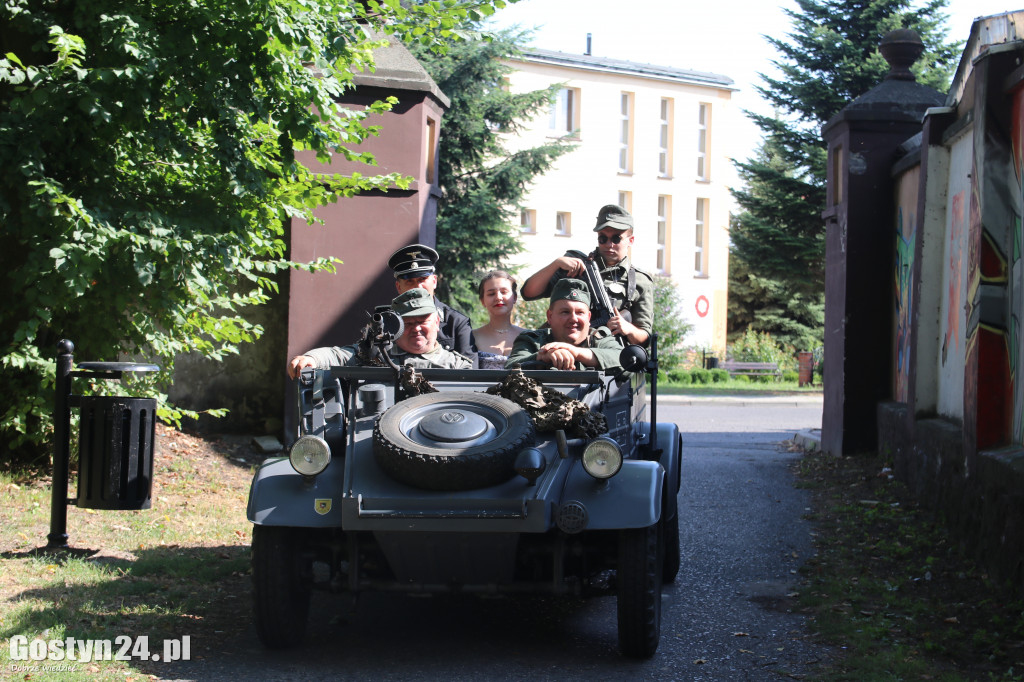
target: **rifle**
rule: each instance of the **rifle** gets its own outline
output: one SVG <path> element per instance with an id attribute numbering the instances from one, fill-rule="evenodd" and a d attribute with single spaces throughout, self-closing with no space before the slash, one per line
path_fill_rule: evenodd
<path id="1" fill-rule="evenodd" d="M 574 250 L 567 252 L 567 254 L 581 259 L 584 264 L 584 280 L 587 284 L 591 292 L 591 327 L 606 325 L 613 313 L 613 307 L 602 279 L 593 253 L 587 255 Z"/>

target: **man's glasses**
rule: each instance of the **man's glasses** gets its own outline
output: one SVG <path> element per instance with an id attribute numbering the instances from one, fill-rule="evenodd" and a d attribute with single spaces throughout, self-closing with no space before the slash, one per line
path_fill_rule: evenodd
<path id="1" fill-rule="evenodd" d="M 600 245 L 606 244 L 609 240 L 614 244 L 619 244 L 623 238 L 623 235 L 617 234 L 611 237 L 601 234 L 598 237 L 598 241 Z"/>

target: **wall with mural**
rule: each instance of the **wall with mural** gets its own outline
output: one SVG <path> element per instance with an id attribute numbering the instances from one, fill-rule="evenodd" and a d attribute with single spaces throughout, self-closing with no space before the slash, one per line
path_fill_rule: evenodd
<path id="1" fill-rule="evenodd" d="M 1012 285 L 1010 293 L 1010 306 L 1012 334 L 1010 338 L 1011 378 L 1013 385 L 1013 401 L 1012 434 L 1014 443 L 1024 443 L 1024 382 L 1017 375 L 1017 369 L 1024 367 L 1024 346 L 1021 342 L 1022 315 L 1024 315 L 1024 260 L 1022 256 L 1024 202 L 1024 88 L 1018 87 L 1013 94 L 1013 111 L 1011 121 L 1013 181 L 1009 194 L 1011 200 L 1009 220 L 1013 235 L 1012 262 L 1010 273 Z"/>
<path id="2" fill-rule="evenodd" d="M 976 124 L 973 177 L 969 218 L 971 252 L 967 268 L 967 372 L 965 386 L 965 404 L 976 406 L 973 417 L 977 449 L 983 449 L 1021 442 L 1019 425 L 1021 402 L 1018 398 L 1016 370 L 1019 365 L 1020 313 L 1015 304 L 1015 295 L 1020 296 L 1021 284 L 1010 275 L 1020 272 L 1020 121 L 1016 119 L 1007 136 L 994 113 L 990 113 Z M 1019 86 L 1013 97 L 1012 108 L 1014 116 L 1020 116 L 1022 94 Z"/>
<path id="3" fill-rule="evenodd" d="M 964 304 L 966 293 L 965 270 L 968 259 L 968 210 L 970 201 L 973 142 L 971 135 L 962 135 L 951 147 L 942 269 L 939 333 L 940 341 L 938 364 L 937 407 L 939 414 L 957 420 L 963 419 L 965 365 L 966 351 L 965 343 L 966 319 Z"/>
<path id="4" fill-rule="evenodd" d="M 914 272 L 914 261 L 917 238 L 916 233 L 917 220 L 916 215 L 921 172 L 919 165 L 902 175 L 898 182 L 896 220 L 896 259 L 894 273 L 894 346 L 893 353 L 894 369 L 893 373 L 894 383 L 893 398 L 903 403 L 908 400 L 911 333 Z"/>

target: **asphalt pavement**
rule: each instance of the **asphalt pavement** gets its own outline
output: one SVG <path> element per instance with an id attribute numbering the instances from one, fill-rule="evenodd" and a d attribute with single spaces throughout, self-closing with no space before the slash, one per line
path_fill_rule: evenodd
<path id="1" fill-rule="evenodd" d="M 621 658 L 616 649 L 616 605 L 614 597 L 579 600 L 527 596 L 480 597 L 473 595 L 414 597 L 393 593 L 370 593 L 355 601 L 344 595 L 318 594 L 313 604 L 306 641 L 294 650 L 263 650 L 249 621 L 250 603 L 239 604 L 238 625 L 215 650 L 168 668 L 161 679 L 210 680 L 237 677 L 256 680 L 385 679 L 412 682 L 496 680 L 569 682 L 599 680 L 650 680 L 774 682 L 781 679 L 812 679 L 834 653 L 817 641 L 798 605 L 801 566 L 814 552 L 809 490 L 796 487 L 793 469 L 801 454 L 789 444 L 800 433 L 812 434 L 821 426 L 821 395 L 659 396 L 658 420 L 678 423 L 683 435 L 683 481 L 679 499 L 682 564 L 677 581 L 664 587 L 661 644 L 654 658 L 639 661 Z"/>

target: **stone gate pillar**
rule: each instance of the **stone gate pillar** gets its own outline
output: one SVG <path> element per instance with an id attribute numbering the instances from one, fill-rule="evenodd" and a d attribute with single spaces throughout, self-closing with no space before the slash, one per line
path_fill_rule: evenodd
<path id="1" fill-rule="evenodd" d="M 922 118 L 926 109 L 943 105 L 944 95 L 916 82 L 909 68 L 925 49 L 918 34 L 905 28 L 885 35 L 879 50 L 892 67 L 883 82 L 846 106 L 821 129 L 828 148 L 826 208 L 822 215 L 826 224 L 826 287 L 824 381 L 822 449 L 835 455 L 874 452 L 877 442 L 876 403 L 891 398 L 892 375 L 891 356 L 893 277 L 895 256 L 894 187 L 890 172 L 900 145 L 921 130 Z"/>

